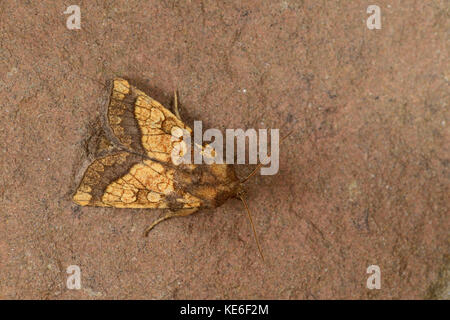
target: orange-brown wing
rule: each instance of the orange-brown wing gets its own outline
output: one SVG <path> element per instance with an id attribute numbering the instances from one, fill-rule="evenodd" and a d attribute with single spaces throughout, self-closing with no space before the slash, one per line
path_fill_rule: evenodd
<path id="1" fill-rule="evenodd" d="M 194 165 L 178 166 L 172 162 L 172 151 L 177 151 L 179 156 L 183 156 L 186 151 L 186 147 L 181 139 L 173 139 L 174 136 L 179 138 L 186 130 L 189 135 L 192 131 L 172 113 L 159 103 L 131 85 L 125 79 L 114 79 L 112 85 L 112 89 L 107 112 L 107 120 L 109 127 L 111 140 L 124 151 L 95 160 L 88 168 L 74 197 L 74 201 L 80 205 L 103 206 L 109 206 L 125 208 L 169 208 L 175 210 L 186 208 L 197 208 L 212 202 L 217 192 L 213 187 L 224 181 L 204 168 L 203 170 Z M 226 171 L 226 165 L 216 165 L 222 169 Z"/>
<path id="2" fill-rule="evenodd" d="M 188 127 L 171 112 L 165 108 L 158 102 L 139 90 L 132 86 L 124 79 L 113 79 L 111 94 L 107 114 L 107 120 L 113 134 L 117 139 L 119 143 L 129 150 L 162 162 L 170 162 L 173 148 L 176 147 L 182 151 L 186 148 L 180 148 L 177 141 L 173 141 L 173 136 L 180 137 L 185 129 L 189 134 L 193 131 Z"/>
<path id="3" fill-rule="evenodd" d="M 85 206 L 99 206 L 125 208 L 165 208 L 176 210 L 187 208 L 197 208 L 201 206 L 201 201 L 197 198 L 182 190 L 176 189 L 173 178 L 174 174 L 174 169 L 168 168 L 157 162 L 143 158 L 138 155 L 127 152 L 118 152 L 118 153 L 100 158 L 91 163 L 87 169 L 73 198 L 77 204 Z"/>

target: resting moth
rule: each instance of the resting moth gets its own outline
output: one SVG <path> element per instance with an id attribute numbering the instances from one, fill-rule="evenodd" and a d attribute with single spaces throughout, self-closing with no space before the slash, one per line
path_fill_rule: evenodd
<path id="1" fill-rule="evenodd" d="M 182 130 L 192 133 L 191 129 L 183 123 L 179 116 L 175 97 L 175 114 L 137 88 L 131 86 L 127 80 L 117 78 L 112 81 L 104 124 L 105 138 L 100 142 L 109 147 L 107 154 L 96 158 L 87 168 L 73 197 L 73 201 L 79 205 L 124 208 L 149 208 L 168 209 L 166 214 L 153 222 L 145 231 L 145 235 L 159 223 L 172 217 L 187 216 L 205 208 L 217 208 L 230 198 L 238 198 L 242 200 L 248 213 L 254 234 L 257 238 L 248 207 L 244 200 L 242 184 L 248 177 L 243 182 L 239 180 L 232 165 L 222 164 L 205 164 L 201 165 L 187 164 L 174 164 L 171 159 L 171 152 L 180 145 L 171 138 Z M 256 173 L 257 167 L 250 176 Z M 260 252 L 260 246 L 256 239 Z"/>

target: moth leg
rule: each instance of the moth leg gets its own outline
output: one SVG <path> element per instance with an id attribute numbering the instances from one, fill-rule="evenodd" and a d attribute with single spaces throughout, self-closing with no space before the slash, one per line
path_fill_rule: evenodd
<path id="1" fill-rule="evenodd" d="M 147 237 L 150 231 L 158 224 L 166 220 L 171 218 L 176 217 L 186 216 L 192 214 L 198 210 L 198 208 L 193 208 L 189 209 L 182 209 L 175 211 L 171 211 L 169 212 L 165 215 L 164 216 L 157 219 L 150 225 L 146 228 L 144 232 L 144 236 Z"/>
<path id="2" fill-rule="evenodd" d="M 178 91 L 174 90 L 174 111 L 177 118 L 181 121 L 182 121 L 181 117 L 179 113 L 178 104 L 178 99 L 177 92 Z"/>

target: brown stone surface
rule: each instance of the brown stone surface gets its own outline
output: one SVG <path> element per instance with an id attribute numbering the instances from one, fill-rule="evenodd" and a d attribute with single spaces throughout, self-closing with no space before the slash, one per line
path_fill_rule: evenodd
<path id="1" fill-rule="evenodd" d="M 366 25 L 368 1 L 153 1 L 81 1 L 81 30 L 67 30 L 65 12 L 68 1 L 8 1 L 0 1 L 0 298 L 73 299 L 136 298 L 167 299 L 190 298 L 353 299 L 448 298 L 449 121 L 448 1 L 376 1 L 382 12 L 382 30 L 369 30 Z M 281 128 L 281 132 L 295 131 L 281 147 L 279 174 L 272 176 L 258 176 L 247 183 L 248 200 L 267 262 L 261 261 L 242 203 L 233 199 L 218 209 L 168 221 L 158 226 L 147 239 L 142 237 L 142 231 L 161 211 L 91 208 L 80 208 L 71 202 L 75 176 L 84 156 L 83 145 L 88 125 L 103 111 L 101 101 L 107 79 L 122 75 L 170 108 L 173 90 L 178 87 L 183 115 L 189 123 L 200 118 L 208 128 Z M 82 271 L 82 290 L 66 289 L 66 267 L 78 264 Z M 366 268 L 373 263 L 381 267 L 382 290 L 368 290 Z M 251 171 L 251 166 L 239 166 L 241 176 Z"/>

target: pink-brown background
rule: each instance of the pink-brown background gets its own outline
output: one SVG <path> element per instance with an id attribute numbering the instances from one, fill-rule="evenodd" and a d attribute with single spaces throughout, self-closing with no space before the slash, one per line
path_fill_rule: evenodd
<path id="1" fill-rule="evenodd" d="M 5 1 L 0 3 L 0 298 L 71 299 L 170 299 L 191 298 L 350 299 L 449 298 L 449 127 L 448 50 L 449 10 L 447 1 L 134 1 Z M 162 212 L 78 207 L 70 201 L 78 168 L 84 157 L 83 146 L 88 124 L 104 111 L 101 100 L 105 90 L 103 84 L 115 76 L 123 76 L 169 107 L 176 87 L 179 91 L 183 115 L 188 124 L 201 119 L 208 128 L 281 128 L 281 134 L 294 131 L 280 149 L 280 172 L 273 176 L 257 176 L 247 184 L 248 200 L 266 259 L 265 263 L 260 259 L 242 203 L 234 199 L 219 208 L 161 224 L 145 239 L 141 230 Z M 82 273 L 82 290 L 66 289 L 66 267 L 78 264 Z M 81 7 L 81 30 L 67 30 L 65 9 L 74 3 Z M 366 8 L 373 3 L 381 7 L 382 30 L 368 30 Z M 381 290 L 366 289 L 367 267 L 373 264 L 381 266 Z M 245 176 L 253 167 L 241 166 L 238 173 Z"/>

